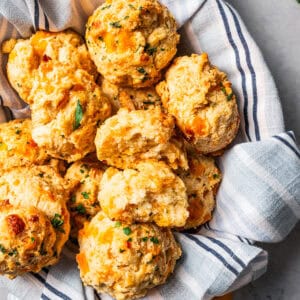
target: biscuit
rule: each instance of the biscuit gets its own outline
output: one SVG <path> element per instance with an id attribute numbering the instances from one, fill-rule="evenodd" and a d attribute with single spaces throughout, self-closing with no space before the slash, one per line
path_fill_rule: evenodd
<path id="1" fill-rule="evenodd" d="M 187 140 L 195 146 L 200 153 L 208 153 L 217 151 L 227 146 L 235 137 L 239 127 L 239 114 L 235 96 L 231 88 L 231 84 L 228 80 L 226 74 L 220 71 L 209 63 L 207 53 L 199 55 L 194 54 L 190 57 L 186 56 L 176 58 L 171 66 L 166 73 L 166 79 L 157 85 L 156 89 L 161 98 L 163 104 L 168 113 L 175 117 L 176 123 L 185 136 Z"/>
<path id="2" fill-rule="evenodd" d="M 149 87 L 158 81 L 161 76 L 161 70 L 168 65 L 176 53 L 179 40 L 179 36 L 176 31 L 176 23 L 174 18 L 167 9 L 156 0 L 119 0 L 111 1 L 108 0 L 93 12 L 89 19 L 86 26 L 86 39 L 88 48 L 91 56 L 96 65 L 99 72 L 108 80 L 112 83 L 123 86 L 142 87 Z"/>
<path id="3" fill-rule="evenodd" d="M 8 200 L 10 204 L 16 206 L 29 207 L 34 206 L 45 214 L 51 222 L 53 228 L 55 229 L 56 237 L 54 248 L 55 253 L 59 257 L 61 251 L 63 246 L 68 239 L 70 228 L 69 213 L 67 209 L 66 202 L 69 197 L 69 192 L 63 178 L 54 169 L 49 166 L 32 166 L 30 167 L 17 167 L 4 172 L 0 175 L 0 190 L 1 200 Z"/>
<path id="4" fill-rule="evenodd" d="M 0 169 L 3 171 L 13 167 L 28 166 L 35 164 L 42 164 L 46 162 L 49 156 L 44 148 L 40 148 L 32 138 L 31 132 L 32 124 L 30 119 L 18 119 L 20 120 L 15 120 L 5 123 L 0 124 Z"/>
<path id="5" fill-rule="evenodd" d="M 140 163 L 136 165 L 135 169 L 126 169 L 123 171 L 113 168 L 107 169 L 103 175 L 100 186 L 99 199 L 103 211 L 110 219 L 123 221 L 131 223 L 136 222 L 155 222 L 158 226 L 167 227 L 184 226 L 188 217 L 188 205 L 185 185 L 181 179 L 173 173 L 171 169 L 163 162 L 147 161 L 149 162 Z"/>
<path id="6" fill-rule="evenodd" d="M 58 257 L 55 249 L 56 235 L 55 230 L 46 214 L 34 207 L 30 206 L 26 207 L 16 206 L 9 204 L 9 200 L 2 200 L 0 203 L 0 274 L 5 275 L 11 279 L 28 272 L 39 272 L 43 267 L 52 265 L 58 261 Z"/>
<path id="7" fill-rule="evenodd" d="M 149 289 L 164 283 L 173 271 L 177 260 L 181 254 L 181 250 L 174 238 L 170 229 L 162 229 L 153 224 L 130 224 L 112 221 L 101 212 L 99 212 L 90 223 L 86 223 L 84 228 L 79 233 L 80 253 L 76 256 L 80 271 L 80 275 L 85 285 L 90 285 L 100 292 L 108 293 L 117 300 L 136 299 L 144 296 Z"/>
<path id="8" fill-rule="evenodd" d="M 188 168 L 186 156 L 181 143 L 174 138 L 174 121 L 172 117 L 163 113 L 159 107 L 152 108 L 154 109 L 129 111 L 124 109 L 120 109 L 117 114 L 108 119 L 98 128 L 95 141 L 98 159 L 109 165 L 122 169 L 134 167 L 138 163 L 150 159 L 161 160 L 165 162 L 174 169 L 181 167 L 185 169 Z"/>
<path id="9" fill-rule="evenodd" d="M 221 179 L 221 173 L 216 166 L 213 158 L 200 155 L 193 155 L 189 154 L 189 170 L 179 172 L 179 176 L 186 186 L 188 198 L 188 206 L 189 216 L 185 225 L 180 229 L 188 229 L 197 227 L 205 223 L 211 219 L 213 210 L 215 206 L 215 198 Z"/>
<path id="10" fill-rule="evenodd" d="M 97 75 L 96 68 L 92 61 L 82 38 L 76 33 L 70 30 L 55 33 L 43 31 L 38 31 L 32 35 L 30 39 L 19 39 L 14 41 L 10 40 L 4 43 L 11 44 L 11 47 L 3 47 L 8 54 L 9 52 L 7 67 L 7 75 L 10 83 L 24 101 L 32 105 L 33 98 L 32 95 L 29 99 L 37 71 L 47 73 L 53 66 L 53 64 L 63 65 L 71 73 L 77 69 L 82 69 L 93 76 L 96 80 Z"/>
<path id="11" fill-rule="evenodd" d="M 77 239 L 78 231 L 82 228 L 85 222 L 87 222 L 101 210 L 99 202 L 97 198 L 98 196 L 100 183 L 104 170 L 104 166 L 99 162 L 92 162 L 86 159 L 73 163 L 67 170 L 65 177 L 71 191 L 70 197 L 68 201 L 68 208 L 70 213 L 71 227 L 70 237 Z"/>

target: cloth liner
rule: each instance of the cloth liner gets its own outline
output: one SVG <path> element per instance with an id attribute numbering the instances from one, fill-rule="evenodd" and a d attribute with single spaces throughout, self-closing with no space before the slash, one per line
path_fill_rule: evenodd
<path id="1" fill-rule="evenodd" d="M 241 119 L 241 127 L 235 142 L 218 161 L 223 174 L 223 180 L 217 196 L 217 204 L 212 221 L 203 226 L 201 230 L 194 234 L 175 233 L 183 249 L 183 256 L 179 261 L 174 273 L 165 284 L 151 291 L 144 299 L 155 300 L 161 299 L 176 300 L 209 299 L 240 287 L 257 278 L 265 272 L 268 260 L 266 251 L 254 245 L 255 241 L 266 242 L 277 242 L 283 240 L 299 220 L 300 212 L 300 154 L 292 132 L 285 132 L 281 107 L 274 81 L 259 50 L 236 11 L 222 0 L 164 0 L 163 3 L 169 7 L 178 22 L 181 39 L 178 55 L 208 52 L 211 62 L 227 73 L 237 97 Z M 102 1 L 92 0 L 1 0 L 0 5 L 0 41 L 15 37 L 28 37 L 38 29 L 57 31 L 72 28 L 83 35 L 87 18 Z M 0 276 L 0 299 L 77 299 L 112 299 L 107 295 L 99 295 L 90 287 L 84 287 L 81 282 L 75 260 L 76 247 L 70 241 L 64 249 L 61 260 L 57 265 L 44 269 L 38 274 L 27 274 L 12 281 Z M 28 117 L 30 112 L 25 103 L 21 101 L 9 85 L 5 73 L 7 56 L 0 54 L 0 93 L 1 97 L 0 122 L 5 122 L 13 117 L 18 118 Z"/>

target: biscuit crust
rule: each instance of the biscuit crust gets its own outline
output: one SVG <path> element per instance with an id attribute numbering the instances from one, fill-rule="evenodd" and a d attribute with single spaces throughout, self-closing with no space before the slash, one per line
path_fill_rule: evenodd
<path id="1" fill-rule="evenodd" d="M 106 292 L 118 300 L 132 299 L 136 299 L 145 295 L 150 288 L 164 283 L 173 271 L 175 266 L 176 260 L 181 256 L 181 250 L 174 238 L 170 229 L 162 229 L 153 224 L 130 224 L 115 222 L 106 217 L 101 211 L 80 231 L 79 237 L 80 253 L 76 256 L 79 267 L 81 277 L 85 285 L 91 285 L 100 292 Z"/>
<path id="2" fill-rule="evenodd" d="M 86 28 L 86 39 L 88 48 L 91 56 L 96 65 L 99 72 L 112 83 L 124 86 L 141 87 L 149 87 L 158 81 L 161 76 L 161 70 L 167 66 L 176 53 L 179 40 L 179 36 L 176 31 L 176 23 L 174 18 L 167 9 L 156 0 L 116 0 L 114 1 L 108 0 L 98 8 L 89 19 Z"/>
<path id="3" fill-rule="evenodd" d="M 171 66 L 166 73 L 166 79 L 158 84 L 156 89 L 167 112 L 175 117 L 177 125 L 183 133 L 188 141 L 194 145 L 200 153 L 209 153 L 217 151 L 224 148 L 233 140 L 237 133 L 239 126 L 239 114 L 235 96 L 232 91 L 231 84 L 228 80 L 226 74 L 220 71 L 215 67 L 210 64 L 207 54 L 198 55 L 194 54 L 189 57 L 185 56 L 176 58 Z"/>

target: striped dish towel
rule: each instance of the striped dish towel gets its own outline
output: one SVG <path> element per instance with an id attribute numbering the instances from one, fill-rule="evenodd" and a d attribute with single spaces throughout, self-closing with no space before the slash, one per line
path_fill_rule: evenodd
<path id="1" fill-rule="evenodd" d="M 241 128 L 234 144 L 218 161 L 224 176 L 217 197 L 217 204 L 213 219 L 195 234 L 187 234 L 177 233 L 176 236 L 182 247 L 183 253 L 174 273 L 165 285 L 151 291 L 145 299 L 151 300 L 158 299 L 179 300 L 208 299 L 235 289 L 257 278 L 266 271 L 267 261 L 267 253 L 262 249 L 254 245 L 256 241 L 265 242 L 277 242 L 283 240 L 298 221 L 300 214 L 300 155 L 292 132 L 284 132 L 283 118 L 280 103 L 275 85 L 258 48 L 252 39 L 236 11 L 222 0 L 164 0 L 163 3 L 169 7 L 178 21 L 181 38 L 179 49 L 179 55 L 204 52 L 208 53 L 212 62 L 227 73 L 237 96 L 241 118 Z M 0 41 L 13 37 L 29 37 L 37 28 L 55 31 L 62 30 L 70 27 L 83 34 L 87 17 L 103 1 L 93 0 L 0 0 Z M 75 299 L 112 299 L 106 295 L 99 295 L 91 288 L 82 285 L 74 258 L 77 248 L 69 242 L 64 249 L 61 261 L 51 268 L 45 268 L 38 274 L 28 274 L 12 281 L 0 276 L 0 299 Z M 0 71 L 0 92 L 1 96 L 0 123 L 8 120 L 13 117 L 19 118 L 28 116 L 28 108 L 16 95 L 9 86 L 5 74 L 6 57 L 0 55 L 2 67 Z"/>

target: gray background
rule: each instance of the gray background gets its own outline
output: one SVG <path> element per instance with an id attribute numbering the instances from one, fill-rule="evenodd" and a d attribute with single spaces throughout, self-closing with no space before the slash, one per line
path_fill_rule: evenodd
<path id="1" fill-rule="evenodd" d="M 285 119 L 286 129 L 294 131 L 299 145 L 300 139 L 300 4 L 295 0 L 253 0 L 249 1 L 241 0 L 227 0 L 227 2 L 237 9 L 248 29 L 260 48 L 273 75 L 280 95 Z M 299 223 L 285 241 L 277 244 L 260 245 L 269 252 L 269 262 L 268 271 L 263 277 L 234 293 L 234 300 L 300 300 L 300 225 Z"/>

